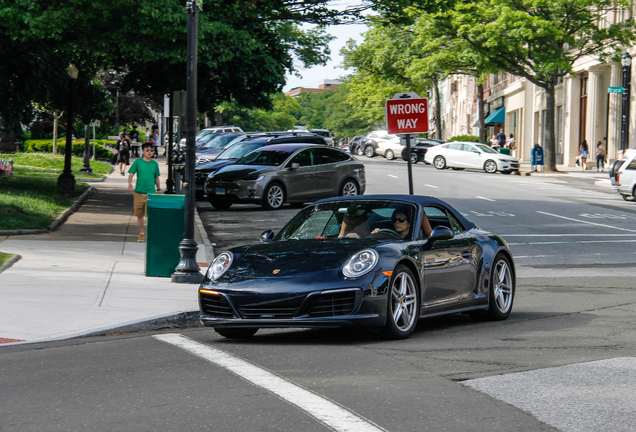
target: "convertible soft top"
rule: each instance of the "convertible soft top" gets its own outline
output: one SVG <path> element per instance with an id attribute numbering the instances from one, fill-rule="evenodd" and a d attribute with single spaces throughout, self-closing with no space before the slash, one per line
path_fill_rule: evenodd
<path id="1" fill-rule="evenodd" d="M 394 195 L 367 195 L 345 196 L 324 199 L 314 202 L 317 203 L 321 203 L 339 201 L 366 201 L 375 200 L 399 202 L 405 202 L 417 205 L 423 208 L 428 205 L 433 205 L 438 204 L 443 206 L 450 210 L 453 214 L 467 230 L 471 229 L 476 225 L 469 221 L 460 213 L 447 203 L 434 197 L 417 195 L 404 195 L 396 194 Z"/>

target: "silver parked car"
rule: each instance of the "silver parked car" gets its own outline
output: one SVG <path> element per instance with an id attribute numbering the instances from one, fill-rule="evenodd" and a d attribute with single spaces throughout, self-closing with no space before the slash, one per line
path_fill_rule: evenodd
<path id="1" fill-rule="evenodd" d="M 205 183 L 205 191 L 211 204 L 218 209 L 227 209 L 234 203 L 253 203 L 260 204 L 267 209 L 280 209 L 284 203 L 299 204 L 329 197 L 364 194 L 366 184 L 364 164 L 343 151 L 322 145 L 304 144 L 276 144 L 260 148 L 239 159 L 236 163 L 211 173 Z"/>

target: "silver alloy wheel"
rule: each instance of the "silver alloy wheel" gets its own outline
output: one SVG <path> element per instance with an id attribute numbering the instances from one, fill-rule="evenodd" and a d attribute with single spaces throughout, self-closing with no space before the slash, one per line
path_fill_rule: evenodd
<path id="1" fill-rule="evenodd" d="M 416 321 L 418 311 L 417 304 L 417 300 L 416 287 L 414 282 L 409 274 L 405 272 L 400 272 L 394 280 L 391 290 L 390 307 L 391 318 L 399 330 L 403 332 L 410 331 Z"/>
<path id="2" fill-rule="evenodd" d="M 362 145 L 358 146 L 357 151 L 357 155 L 362 156 L 364 155 L 364 150 L 362 146 L 360 146 Z"/>
<path id="3" fill-rule="evenodd" d="M 411 152 L 411 162 L 412 164 L 416 164 L 418 161 L 418 157 L 417 153 Z"/>
<path id="4" fill-rule="evenodd" d="M 512 305 L 514 288 L 512 276 L 508 262 L 504 259 L 499 259 L 494 266 L 493 283 L 492 290 L 493 288 L 493 297 L 497 310 L 502 314 L 506 314 L 509 312 Z"/>
<path id="5" fill-rule="evenodd" d="M 284 193 L 280 185 L 274 184 L 268 189 L 267 196 L 267 200 L 270 207 L 276 209 L 282 206 L 284 202 Z"/>
<path id="6" fill-rule="evenodd" d="M 492 160 L 489 160 L 485 162 L 484 166 L 484 170 L 488 173 L 496 173 L 497 169 L 497 166 L 496 162 Z"/>
<path id="7" fill-rule="evenodd" d="M 375 155 L 375 151 L 373 147 L 369 145 L 370 146 L 366 146 L 364 150 L 364 154 L 368 157 L 371 158 Z"/>
<path id="8" fill-rule="evenodd" d="M 385 155 L 384 155 L 387 160 L 393 160 L 394 158 L 394 154 L 392 150 L 386 150 Z"/>
<path id="9" fill-rule="evenodd" d="M 353 196 L 358 195 L 358 188 L 357 184 L 353 181 L 351 180 L 347 180 L 343 185 L 341 191 L 341 196 Z"/>
<path id="10" fill-rule="evenodd" d="M 434 159 L 433 163 L 436 168 L 442 170 L 440 169 L 444 169 L 446 166 L 446 162 L 444 157 L 442 156 L 438 156 Z"/>

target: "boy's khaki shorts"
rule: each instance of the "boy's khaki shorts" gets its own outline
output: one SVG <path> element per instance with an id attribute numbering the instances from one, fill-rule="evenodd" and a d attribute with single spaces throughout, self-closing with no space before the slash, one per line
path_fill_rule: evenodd
<path id="1" fill-rule="evenodd" d="M 145 217 L 147 210 L 147 194 L 142 194 L 133 192 L 134 196 L 134 216 L 139 217 Z"/>

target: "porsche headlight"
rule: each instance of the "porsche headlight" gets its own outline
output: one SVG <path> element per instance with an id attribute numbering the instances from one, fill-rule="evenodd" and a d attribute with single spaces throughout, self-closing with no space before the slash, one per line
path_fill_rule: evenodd
<path id="1" fill-rule="evenodd" d="M 347 260 L 342 269 L 344 276 L 353 278 L 362 276 L 372 270 L 377 263 L 379 258 L 377 252 L 371 249 L 367 249 L 356 253 L 352 257 Z"/>
<path id="2" fill-rule="evenodd" d="M 233 254 L 230 252 L 224 252 L 215 258 L 210 267 L 208 271 L 209 273 L 209 277 L 214 280 L 218 279 L 222 275 L 228 270 L 232 263 L 233 259 Z"/>

